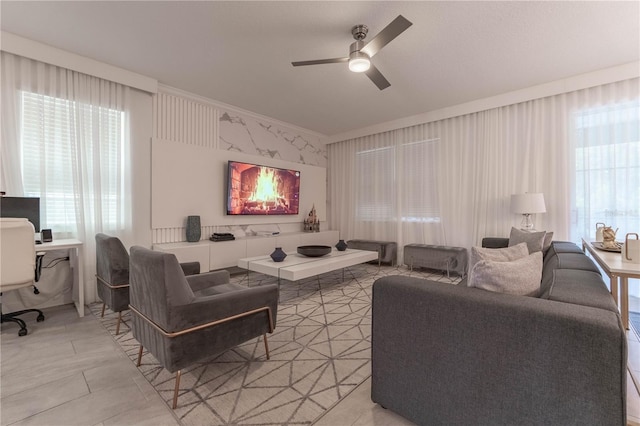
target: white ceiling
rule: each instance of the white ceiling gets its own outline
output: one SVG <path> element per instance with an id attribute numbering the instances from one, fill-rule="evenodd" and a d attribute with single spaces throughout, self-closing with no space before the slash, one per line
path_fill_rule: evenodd
<path id="1" fill-rule="evenodd" d="M 161 83 L 327 135 L 332 135 L 580 74 L 640 60 L 640 1 L 586 1 L 466 2 L 448 1 L 264 2 L 162 1 L 120 2 L 110 1 L 4 1 L 0 2 L 0 29 L 158 79 Z M 414 24 L 373 58 L 374 63 L 392 85 L 380 92 L 366 76 L 349 72 L 346 64 L 332 64 L 293 68 L 292 61 L 348 56 L 352 25 L 367 24 L 371 39 L 400 13 Z"/>

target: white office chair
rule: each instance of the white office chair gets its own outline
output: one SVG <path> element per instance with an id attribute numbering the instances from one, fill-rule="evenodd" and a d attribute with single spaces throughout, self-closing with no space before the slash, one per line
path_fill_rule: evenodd
<path id="1" fill-rule="evenodd" d="M 0 293 L 30 286 L 34 286 L 34 293 L 38 294 L 39 290 L 35 286 L 35 282 L 39 279 L 41 263 L 44 253 L 35 253 L 34 227 L 27 219 L 11 218 L 0 218 Z M 35 309 L 26 309 L 17 312 L 1 314 L 1 323 L 14 322 L 20 326 L 19 336 L 23 336 L 28 333 L 25 322 L 16 316 L 31 312 L 38 312 L 37 321 L 41 322 L 45 319 L 42 311 Z"/>

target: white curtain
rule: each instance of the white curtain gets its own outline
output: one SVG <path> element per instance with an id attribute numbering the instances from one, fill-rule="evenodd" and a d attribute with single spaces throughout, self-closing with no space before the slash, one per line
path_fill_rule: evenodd
<path id="1" fill-rule="evenodd" d="M 640 231 L 640 205 L 638 171 L 640 146 L 638 140 L 637 107 L 639 95 L 638 78 L 597 87 L 534 100 L 328 145 L 328 174 L 329 224 L 331 228 L 339 230 L 342 238 L 388 238 L 399 242 L 399 247 L 410 242 L 420 242 L 468 247 L 479 245 L 484 236 L 508 236 L 511 226 L 519 227 L 521 217 L 510 212 L 510 196 L 517 193 L 540 192 L 544 194 L 547 212 L 533 216 L 536 229 L 554 231 L 554 239 L 579 241 L 588 229 L 577 229 L 576 217 L 587 213 L 577 213 L 583 206 L 576 204 L 576 192 L 598 194 L 589 184 L 596 182 L 585 178 L 580 186 L 576 186 L 576 149 L 586 142 L 579 142 L 580 117 L 594 108 L 627 109 L 625 121 L 610 114 L 616 125 L 597 127 L 599 141 L 589 144 L 620 143 L 620 153 L 614 158 L 629 160 L 628 172 L 620 177 L 606 200 L 598 201 L 607 205 L 608 211 L 625 211 L 635 232 Z M 355 212 L 361 186 L 357 180 L 372 179 L 369 198 L 383 205 L 392 204 L 403 196 L 411 202 L 411 194 L 403 194 L 403 185 L 375 180 L 376 176 L 385 175 L 390 163 L 382 162 L 370 170 L 358 170 L 355 159 L 362 150 L 397 145 L 418 140 L 439 140 L 436 176 L 441 229 L 435 232 L 398 233 L 397 222 L 360 220 Z M 424 166 L 416 156 L 416 164 L 406 164 L 403 173 L 417 180 L 424 178 Z M 602 220 L 590 213 L 581 220 L 594 230 L 596 221 L 614 222 L 611 216 Z M 419 225 L 424 230 L 431 230 L 430 223 Z M 635 109 L 627 107 L 629 103 L 637 105 Z M 627 117 L 635 115 L 636 121 Z"/>
<path id="2" fill-rule="evenodd" d="M 95 271 L 95 233 L 102 232 L 120 237 L 125 243 L 131 240 L 130 158 L 128 113 L 130 89 L 122 85 L 22 57 L 2 52 L 2 74 L 1 78 L 2 100 L 2 158 L 1 165 L 2 189 L 10 196 L 38 196 L 41 201 L 41 227 L 53 229 L 54 238 L 77 238 L 84 243 L 85 298 L 88 303 L 96 300 Z"/>
<path id="3" fill-rule="evenodd" d="M 444 241 L 440 210 L 439 172 L 440 141 L 436 139 L 425 139 L 423 133 L 403 130 L 379 134 L 345 143 L 331 145 L 328 151 L 329 212 L 332 229 L 339 229 L 341 239 L 363 238 L 398 242 L 399 247 L 412 243 L 439 243 Z M 402 250 L 397 261 L 402 262 Z"/>

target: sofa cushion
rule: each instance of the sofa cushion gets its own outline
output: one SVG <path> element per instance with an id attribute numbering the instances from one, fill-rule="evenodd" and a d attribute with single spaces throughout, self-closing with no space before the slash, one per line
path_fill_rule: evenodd
<path id="1" fill-rule="evenodd" d="M 553 273 L 559 266 L 559 261 L 558 257 L 555 253 L 552 255 L 548 254 L 544 256 L 542 272 L 542 277 L 540 289 L 540 298 L 548 299 L 549 294 L 553 280 Z"/>
<path id="2" fill-rule="evenodd" d="M 492 248 L 472 247 L 471 251 L 470 268 L 471 270 L 475 264 L 482 260 L 501 261 L 512 261 L 529 255 L 527 244 L 523 242 L 514 246 L 502 248 Z"/>
<path id="3" fill-rule="evenodd" d="M 538 251 L 525 257 L 511 261 L 500 261 L 482 260 L 477 263 L 471 271 L 469 281 L 469 287 L 474 287 L 490 291 L 516 295 L 533 296 L 539 296 L 542 271 L 542 253 Z"/>
<path id="4" fill-rule="evenodd" d="M 553 278 L 548 299 L 550 300 L 603 309 L 613 312 L 619 312 L 613 299 L 601 277 L 598 273 L 584 270 L 556 269 L 553 273 Z"/>
<path id="5" fill-rule="evenodd" d="M 562 241 L 553 241 L 551 245 L 550 250 L 555 253 L 584 253 L 577 245 L 572 242 Z"/>
<path id="6" fill-rule="evenodd" d="M 527 243 L 529 253 L 533 253 L 537 251 L 542 251 L 543 247 L 544 240 L 546 233 L 545 231 L 535 232 L 529 232 L 520 230 L 512 226 L 509 239 L 509 246 L 513 246 L 523 242 Z"/>
<path id="7" fill-rule="evenodd" d="M 598 268 L 592 260 L 588 258 L 585 254 L 581 253 L 557 253 L 558 263 L 558 269 L 571 269 L 591 271 L 600 274 L 600 272 Z"/>

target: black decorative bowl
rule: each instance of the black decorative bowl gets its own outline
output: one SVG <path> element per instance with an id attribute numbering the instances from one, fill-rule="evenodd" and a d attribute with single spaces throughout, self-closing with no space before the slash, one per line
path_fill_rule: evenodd
<path id="1" fill-rule="evenodd" d="M 302 255 L 309 257 L 320 257 L 330 253 L 333 249 L 329 246 L 317 245 L 307 245 L 305 246 L 301 246 L 297 247 L 297 252 Z"/>

